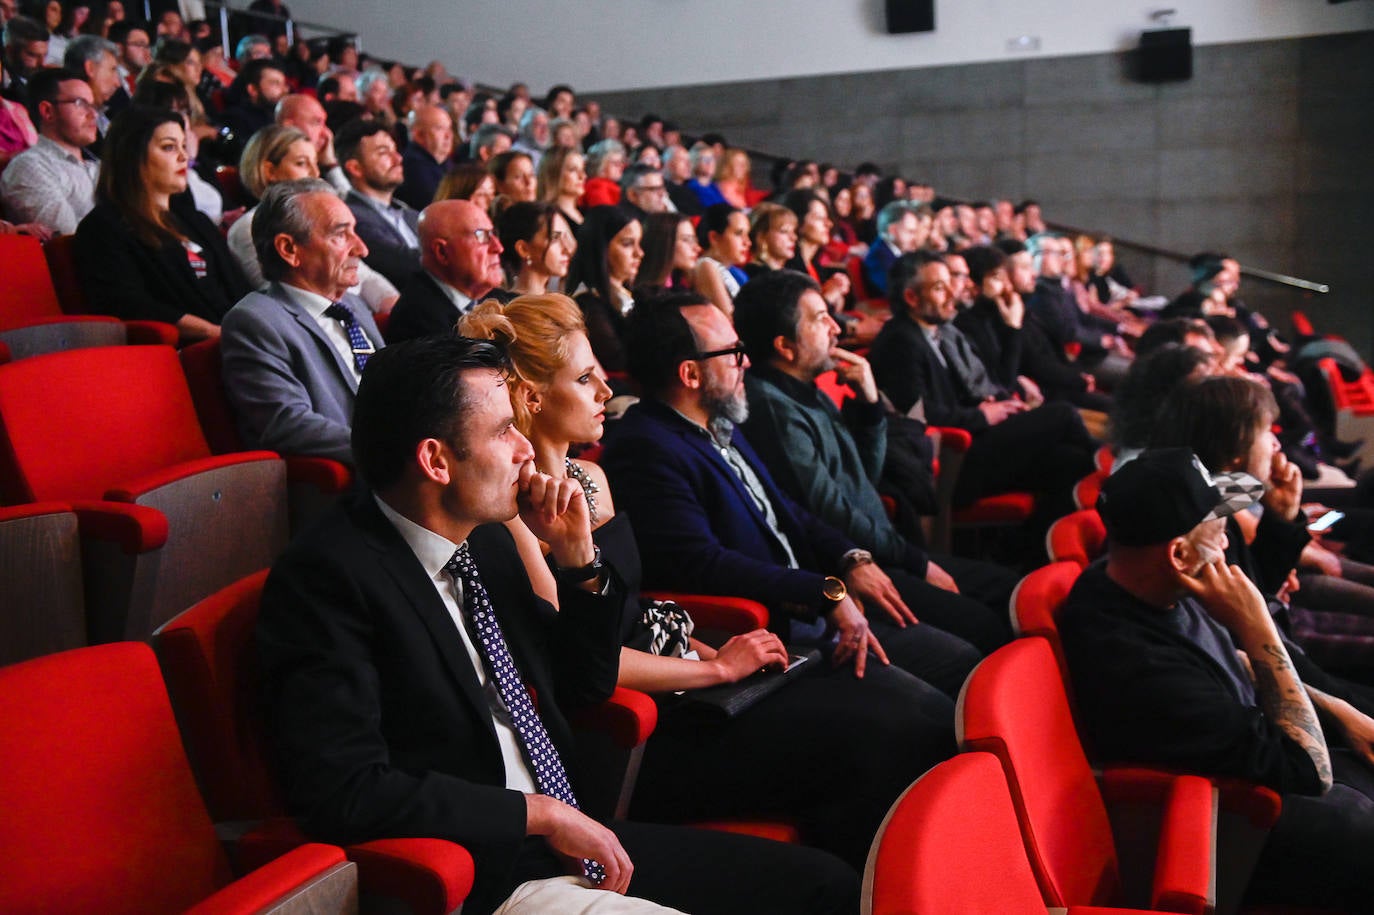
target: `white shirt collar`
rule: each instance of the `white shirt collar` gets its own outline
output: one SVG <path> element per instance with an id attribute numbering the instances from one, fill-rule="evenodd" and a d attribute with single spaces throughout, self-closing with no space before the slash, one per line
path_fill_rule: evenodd
<path id="1" fill-rule="evenodd" d="M 431 579 L 440 579 L 441 575 L 445 576 L 444 567 L 453 556 L 459 545 L 445 537 L 405 517 L 386 504 L 375 492 L 373 497 L 384 516 L 389 520 L 411 549 Z"/>
<path id="2" fill-rule="evenodd" d="M 324 316 L 325 312 L 334 302 L 325 296 L 282 282 L 282 288 L 295 304 L 306 310 L 311 317 L 317 320 Z"/>

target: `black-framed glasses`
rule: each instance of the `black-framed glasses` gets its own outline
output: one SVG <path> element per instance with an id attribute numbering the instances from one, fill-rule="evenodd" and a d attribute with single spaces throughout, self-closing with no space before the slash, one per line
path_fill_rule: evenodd
<path id="1" fill-rule="evenodd" d="M 734 356 L 734 366 L 739 367 L 743 365 L 746 355 L 746 350 L 742 341 L 737 341 L 734 345 L 728 348 L 704 352 L 695 353 L 694 359 L 699 361 L 724 356 Z"/>

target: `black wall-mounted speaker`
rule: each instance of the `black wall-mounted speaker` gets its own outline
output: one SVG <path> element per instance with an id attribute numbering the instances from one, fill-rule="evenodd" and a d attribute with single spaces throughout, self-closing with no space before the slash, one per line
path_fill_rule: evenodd
<path id="1" fill-rule="evenodd" d="M 1193 75 L 1193 58 L 1190 27 L 1146 31 L 1142 33 L 1136 56 L 1136 75 L 1141 82 L 1150 83 L 1189 80 Z"/>
<path id="2" fill-rule="evenodd" d="M 899 34 L 935 31 L 935 21 L 934 0 L 886 0 L 886 23 L 888 34 Z"/>

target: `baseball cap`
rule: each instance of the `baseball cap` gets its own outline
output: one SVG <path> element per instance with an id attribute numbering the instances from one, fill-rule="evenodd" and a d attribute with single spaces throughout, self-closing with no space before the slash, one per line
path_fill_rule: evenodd
<path id="1" fill-rule="evenodd" d="M 1205 521 L 1226 517 L 1256 503 L 1264 493 L 1264 484 L 1244 472 L 1210 474 L 1192 451 L 1186 448 L 1160 448 L 1146 451 L 1120 469 L 1103 483 L 1097 504 L 1097 510 L 1112 542 L 1125 546 L 1146 546 L 1162 543 L 1186 533 Z"/>

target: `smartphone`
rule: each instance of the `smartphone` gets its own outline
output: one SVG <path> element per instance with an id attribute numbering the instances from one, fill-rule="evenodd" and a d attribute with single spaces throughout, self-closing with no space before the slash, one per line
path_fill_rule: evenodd
<path id="1" fill-rule="evenodd" d="M 1336 510 L 1330 510 L 1308 525 L 1309 531 L 1316 532 L 1322 532 L 1327 530 L 1336 523 L 1345 517 L 1343 512 Z"/>

